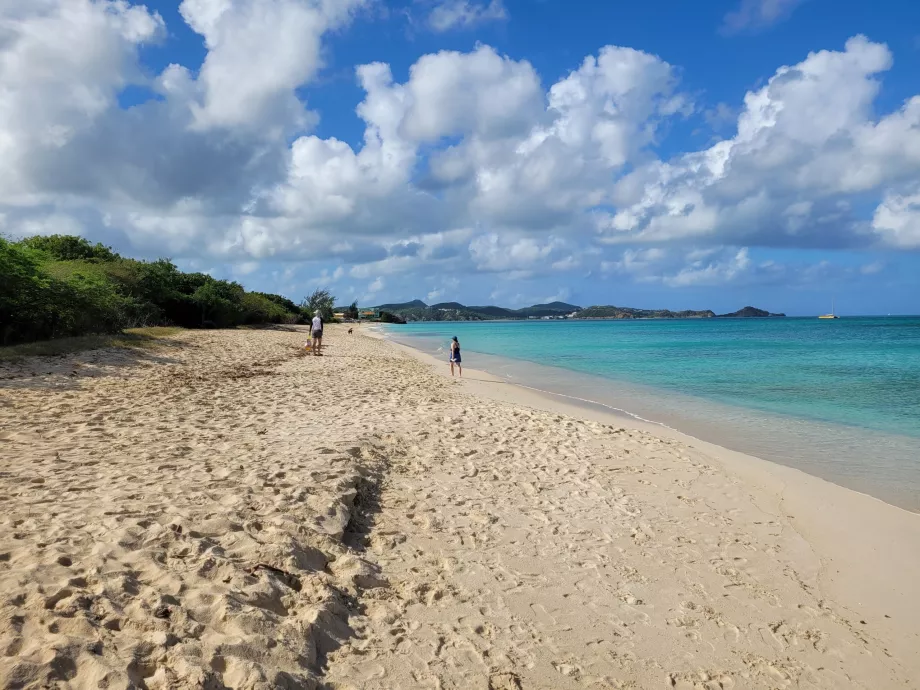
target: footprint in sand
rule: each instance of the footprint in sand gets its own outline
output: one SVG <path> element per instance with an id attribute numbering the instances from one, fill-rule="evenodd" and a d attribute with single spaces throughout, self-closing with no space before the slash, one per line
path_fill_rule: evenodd
<path id="1" fill-rule="evenodd" d="M 495 673 L 490 676 L 489 681 L 489 690 L 522 690 L 522 686 L 520 680 L 516 674 L 509 672 Z"/>

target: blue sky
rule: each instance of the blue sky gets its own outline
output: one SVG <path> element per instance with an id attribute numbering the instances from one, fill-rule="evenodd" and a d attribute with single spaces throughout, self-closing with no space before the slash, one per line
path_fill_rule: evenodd
<path id="1" fill-rule="evenodd" d="M 558 298 L 579 304 L 733 310 L 749 304 L 792 314 L 823 313 L 835 297 L 839 313 L 920 313 L 920 8 L 920 2 L 842 0 L 650 0 L 644 3 L 532 0 L 195 0 L 131 3 L 126 0 L 38 0 L 0 9 L 0 80 L 0 153 L 8 163 L 0 174 L 0 232 L 12 235 L 74 231 L 139 257 L 169 256 L 183 266 L 298 299 L 316 287 L 330 287 L 342 302 L 375 303 L 415 299 L 515 306 Z"/>

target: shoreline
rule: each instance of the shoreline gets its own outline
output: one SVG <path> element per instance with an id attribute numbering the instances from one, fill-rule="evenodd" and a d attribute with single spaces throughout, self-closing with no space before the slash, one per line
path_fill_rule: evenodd
<path id="1" fill-rule="evenodd" d="M 635 430 L 650 433 L 660 432 L 672 439 L 703 445 L 727 454 L 731 454 L 753 461 L 795 472 L 845 491 L 850 492 L 920 519 L 920 512 L 902 507 L 866 492 L 845 486 L 797 468 L 732 449 L 715 442 L 705 440 L 660 421 L 646 418 L 629 410 L 598 401 L 540 388 L 515 381 L 509 381 L 483 370 L 467 368 L 470 373 L 489 378 L 471 379 L 467 376 L 457 382 L 475 381 L 479 383 L 499 384 L 534 393 L 546 400 L 548 406 L 564 404 L 570 400 L 575 402 L 569 404 L 576 410 L 589 413 L 596 407 L 598 413 L 623 421 L 632 421 Z M 433 356 L 413 346 L 391 340 L 381 333 L 381 339 L 435 368 L 440 373 L 442 362 Z M 365 334 L 369 337 L 378 337 L 377 335 Z"/>
<path id="2" fill-rule="evenodd" d="M 761 690 L 914 687 L 920 678 L 919 523 L 915 515 L 798 472 L 598 409 L 520 387 L 467 367 L 465 381 L 451 380 L 446 363 L 385 339 L 378 332 L 329 324 L 322 358 L 303 355 L 304 330 L 187 331 L 168 338 L 155 351 L 102 350 L 0 365 L 0 484 L 0 586 L 5 616 L 0 622 L 0 686 L 108 687 L 345 690 L 470 687 L 479 690 L 582 690 L 587 687 Z"/>
<path id="3" fill-rule="evenodd" d="M 561 365 L 547 364 L 530 359 L 470 351 L 497 380 L 545 395 L 568 400 L 587 409 L 600 408 L 647 425 L 646 430 L 656 428 L 800 471 L 920 516 L 920 466 L 911 474 L 913 450 L 920 452 L 920 439 L 892 430 L 874 428 L 724 402 L 664 388 L 638 381 L 624 381 Z M 424 347 L 426 343 L 389 327 L 381 327 L 378 332 L 398 338 L 388 340 L 430 356 L 432 351 Z M 883 445 L 887 448 L 885 460 L 864 464 L 860 459 Z"/>
<path id="4" fill-rule="evenodd" d="M 920 514 L 884 501 L 872 495 L 839 485 L 801 470 L 733 450 L 699 439 L 657 422 L 644 420 L 626 411 L 621 415 L 602 404 L 578 404 L 559 399 L 573 397 L 521 385 L 473 368 L 464 369 L 476 378 L 463 377 L 462 387 L 472 395 L 589 420 L 624 425 L 635 430 L 680 442 L 702 451 L 722 464 L 725 469 L 762 493 L 761 499 L 773 503 L 817 552 L 826 572 L 828 590 L 862 616 L 868 611 L 898 611 L 915 620 L 920 620 L 920 600 L 913 585 L 892 589 L 889 577 L 897 571 L 911 582 L 920 582 L 920 555 L 912 545 L 920 544 Z M 379 337 L 390 345 L 433 368 L 438 375 L 451 379 L 446 363 L 414 347 L 389 340 L 382 329 L 370 337 Z M 913 654 L 920 659 L 920 633 L 914 633 Z M 907 560 L 901 548 L 915 550 Z M 830 575 L 829 564 L 839 566 L 836 574 Z M 591 409 L 598 405 L 606 409 Z"/>

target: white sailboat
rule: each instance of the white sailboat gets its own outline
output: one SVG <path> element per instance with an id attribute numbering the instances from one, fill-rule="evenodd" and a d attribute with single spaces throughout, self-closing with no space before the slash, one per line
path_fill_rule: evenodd
<path id="1" fill-rule="evenodd" d="M 840 318 L 835 314 L 835 306 L 833 298 L 832 301 L 832 309 L 829 314 L 821 315 L 817 318 L 822 319 L 836 319 Z"/>

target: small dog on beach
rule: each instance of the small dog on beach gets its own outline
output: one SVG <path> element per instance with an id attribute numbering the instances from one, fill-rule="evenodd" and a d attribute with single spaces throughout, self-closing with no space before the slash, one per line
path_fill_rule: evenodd
<path id="1" fill-rule="evenodd" d="M 352 334 L 353 332 L 353 328 L 349 328 L 348 330 L 348 334 Z"/>

